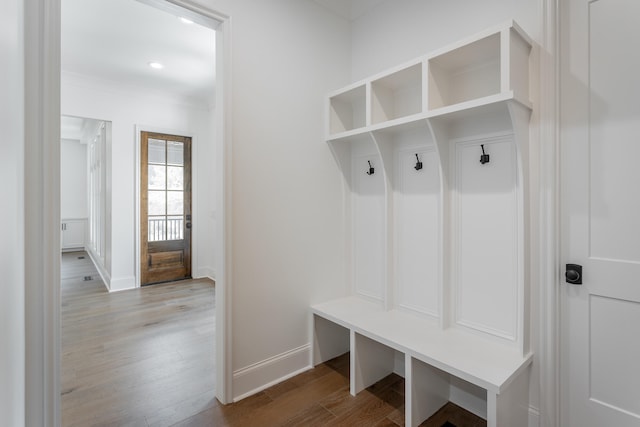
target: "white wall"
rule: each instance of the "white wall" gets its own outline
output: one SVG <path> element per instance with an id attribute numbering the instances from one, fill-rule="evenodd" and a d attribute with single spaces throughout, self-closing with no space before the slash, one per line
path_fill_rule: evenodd
<path id="1" fill-rule="evenodd" d="M 233 257 L 232 282 L 228 284 L 232 303 L 232 335 L 233 395 L 237 397 L 310 365 L 310 327 L 309 304 L 337 296 L 345 292 L 342 246 L 342 190 L 339 172 L 323 139 L 324 95 L 349 81 L 349 24 L 311 1 L 289 0 L 198 0 L 201 5 L 231 16 L 232 74 L 232 233 Z"/>
<path id="2" fill-rule="evenodd" d="M 0 288 L 0 361 L 0 426 L 22 426 L 25 422 L 25 317 L 24 304 L 25 300 L 24 287 L 24 207 L 24 138 L 23 127 L 24 123 L 23 58 L 24 47 L 22 35 L 23 0 L 0 2 L 0 63 L 4 65 L 0 82 L 0 128 L 4 134 L 0 141 L 0 180 L 3 184 L 2 199 L 0 206 L 0 222 L 4 224 L 3 243 L 0 247 L 0 268 L 3 278 Z"/>
<path id="3" fill-rule="evenodd" d="M 356 81 L 435 50 L 480 31 L 513 18 L 535 40 L 540 40 L 542 29 L 541 0 L 488 0 L 484 1 L 468 0 L 387 0 L 352 23 L 352 80 Z M 530 425 L 536 425 L 538 421 L 535 416 L 539 403 L 539 367 L 535 355 L 530 385 L 530 404 L 533 410 Z M 531 337 L 537 338 L 538 284 L 532 281 Z M 535 154 L 537 128 L 537 112 L 533 113 L 532 123 L 531 146 Z M 531 179 L 535 180 L 536 165 L 530 165 L 533 172 Z M 533 341 L 532 350 L 535 354 L 539 342 Z M 532 96 L 534 103 L 537 96 L 537 89 L 533 89 Z M 530 252 L 536 254 L 534 238 Z M 531 216 L 537 216 L 535 210 Z M 537 206 L 534 200 L 533 207 Z"/>
<path id="4" fill-rule="evenodd" d="M 61 93 L 61 114 L 112 121 L 111 160 L 112 169 L 111 180 L 111 230 L 106 230 L 111 236 L 111 290 L 120 290 L 134 287 L 137 255 L 135 251 L 135 235 L 138 229 L 135 219 L 135 185 L 136 125 L 146 129 L 193 135 L 193 165 L 198 181 L 194 182 L 194 233 L 194 250 L 197 254 L 196 267 L 193 272 L 194 278 L 214 271 L 214 217 L 213 206 L 208 200 L 215 200 L 215 186 L 204 182 L 200 182 L 200 178 L 209 179 L 210 169 L 215 163 L 215 153 L 210 123 L 213 112 L 204 107 L 184 104 L 173 98 L 136 91 L 129 87 L 122 89 L 112 83 L 75 75 L 63 74 Z"/>
<path id="5" fill-rule="evenodd" d="M 540 0 L 485 0 L 481 1 L 467 0 L 387 0 L 352 23 L 352 80 L 356 81 L 435 50 L 461 39 L 511 19 L 515 19 L 532 38 L 537 40 L 541 31 Z"/>
<path id="6" fill-rule="evenodd" d="M 87 145 L 81 143 L 77 140 L 73 140 L 61 139 L 61 219 L 79 219 L 88 217 L 87 164 Z"/>

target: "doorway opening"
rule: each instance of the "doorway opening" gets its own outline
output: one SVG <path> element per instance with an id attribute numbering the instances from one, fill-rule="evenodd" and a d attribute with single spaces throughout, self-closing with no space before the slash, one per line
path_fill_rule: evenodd
<path id="1" fill-rule="evenodd" d="M 107 192 L 107 183 L 111 178 L 111 169 L 107 157 L 111 143 L 111 121 L 62 115 L 61 120 L 61 176 L 61 252 L 86 251 L 108 290 L 110 285 L 111 245 L 111 226 L 110 222 L 111 200 Z"/>
<path id="2" fill-rule="evenodd" d="M 161 91 L 144 85 L 156 78 L 136 74 L 122 86 L 115 81 L 121 71 L 113 70 L 108 76 L 91 73 L 87 64 L 93 60 L 106 69 L 106 61 L 113 58 L 109 52 L 99 51 L 87 37 L 71 37 L 77 41 L 84 40 L 95 53 L 76 63 L 80 70 L 71 70 L 64 68 L 70 63 L 67 49 L 65 31 L 69 28 L 94 31 L 95 27 L 85 19 L 70 19 L 66 13 L 71 9 L 71 4 L 80 5 L 102 19 L 117 17 L 118 35 L 114 32 L 107 38 L 119 40 L 121 50 L 129 51 L 131 43 L 123 42 L 121 31 L 123 22 L 134 20 L 130 15 L 121 13 L 101 14 L 95 6 L 99 4 L 117 7 L 126 3 L 145 8 L 145 19 L 138 19 L 136 31 L 144 34 L 147 39 L 154 39 L 148 27 L 148 16 L 160 11 L 187 28 L 195 26 L 207 27 L 213 36 L 208 40 L 211 53 L 228 50 L 228 17 L 190 5 L 179 6 L 180 1 L 122 0 L 111 2 L 67 0 L 58 0 L 62 6 L 62 95 L 61 113 L 75 116 L 112 117 L 107 110 L 112 107 L 118 113 L 125 115 L 141 104 L 155 104 L 155 108 L 143 109 L 138 117 L 124 123 L 117 116 L 112 119 L 114 144 L 106 156 L 113 166 L 113 175 L 105 184 L 105 191 L 112 195 L 113 204 L 105 214 L 114 226 L 108 235 L 112 237 L 113 250 L 111 290 L 124 290 L 139 286 L 138 262 L 140 257 L 130 239 L 126 241 L 121 252 L 116 246 L 119 238 L 133 239 L 142 231 L 137 210 L 140 204 L 136 199 L 136 152 L 132 148 L 140 129 L 187 130 L 189 134 L 197 135 L 201 157 L 208 167 L 193 165 L 194 183 L 192 191 L 197 192 L 197 180 L 201 180 L 201 188 L 213 190 L 206 203 L 197 204 L 194 196 L 193 213 L 184 213 L 183 224 L 187 224 L 187 215 L 193 215 L 194 224 L 198 216 L 200 234 L 206 231 L 199 240 L 194 234 L 192 256 L 195 275 L 216 278 L 216 343 L 211 343 L 217 354 L 211 365 L 216 371 L 216 397 L 225 404 L 230 400 L 230 371 L 227 366 L 226 300 L 225 295 L 225 238 L 229 238 L 225 227 L 227 187 L 226 150 L 227 141 L 225 109 L 228 102 L 223 94 L 223 75 L 229 75 L 228 68 L 222 65 L 221 54 L 208 66 L 212 71 L 211 90 L 193 89 L 180 91 L 178 82 L 163 83 Z M 152 110 L 160 105 L 172 105 L 176 114 L 167 114 L 168 108 L 154 116 Z M 175 78 L 174 70 L 165 63 L 162 70 L 169 79 Z M 153 61 L 145 61 L 144 67 L 150 68 L 163 50 L 154 51 Z M 185 113 L 185 102 L 191 111 L 200 109 L 197 119 Z M 209 244 L 208 251 L 198 247 L 198 240 Z M 144 88 L 140 93 L 131 90 L 137 85 Z M 167 25 L 158 25 L 161 32 L 167 32 Z M 97 85 L 102 85 L 102 91 L 91 91 Z M 226 35 L 226 42 L 214 35 Z M 169 93 L 169 89 L 177 88 L 177 92 Z M 202 225 L 210 219 L 208 227 Z M 127 186 L 127 191 L 117 193 Z M 54 335 L 53 342 L 59 342 Z M 121 102 L 128 95 L 126 102 Z"/>

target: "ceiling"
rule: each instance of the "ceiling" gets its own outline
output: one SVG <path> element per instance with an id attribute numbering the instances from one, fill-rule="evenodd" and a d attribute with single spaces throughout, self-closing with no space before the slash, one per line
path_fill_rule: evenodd
<path id="1" fill-rule="evenodd" d="M 197 23 L 185 24 L 175 15 L 135 0 L 62 0 L 62 73 L 76 74 L 112 84 L 120 85 L 127 90 L 134 89 L 149 92 L 159 92 L 204 106 L 213 106 L 215 82 L 215 30 Z M 153 60 L 164 64 L 164 69 L 153 69 L 149 65 Z M 154 3 L 149 0 L 143 0 L 147 3 Z"/>
<path id="2" fill-rule="evenodd" d="M 161 10 L 159 5 L 170 5 L 170 2 L 155 0 L 62 0 L 62 70 L 65 75 L 76 75 L 113 86 L 117 86 L 129 92 L 133 90 L 147 92 L 161 93 L 201 107 L 210 107 L 214 105 L 215 77 L 215 29 L 215 23 L 200 21 L 189 12 L 184 13 L 198 23 L 184 24 L 177 15 L 182 15 L 177 6 L 164 7 L 170 11 Z M 385 0 L 312 0 L 350 21 L 357 19 Z M 165 67 L 159 70 L 149 67 L 151 61 L 161 62 Z"/>
<path id="3" fill-rule="evenodd" d="M 362 16 L 385 0 L 313 0 L 317 3 L 329 9 L 348 20 L 352 21 L 357 19 Z"/>

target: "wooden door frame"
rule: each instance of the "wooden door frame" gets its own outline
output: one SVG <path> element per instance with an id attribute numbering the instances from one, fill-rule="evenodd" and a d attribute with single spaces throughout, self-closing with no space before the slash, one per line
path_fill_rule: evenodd
<path id="1" fill-rule="evenodd" d="M 135 288 L 141 288 L 141 255 L 142 251 L 141 214 L 141 207 L 140 203 L 142 190 L 140 185 L 141 173 L 141 133 L 145 132 L 186 137 L 191 138 L 191 213 L 192 217 L 191 244 L 191 269 L 192 275 L 198 268 L 198 252 L 197 248 L 198 238 L 198 225 L 199 219 L 197 213 L 198 198 L 197 193 L 198 186 L 197 179 L 197 163 L 192 159 L 197 159 L 197 142 L 198 138 L 196 133 L 181 130 L 141 125 L 135 125 L 136 139 L 134 180 L 135 178 L 135 252 L 134 256 L 135 262 Z"/>
<path id="2" fill-rule="evenodd" d="M 61 425 L 60 384 L 60 237 L 59 232 L 60 210 L 60 154 L 61 0 L 18 0 L 22 13 L 24 39 L 16 41 L 24 53 L 23 104 L 15 106 L 25 111 L 21 117 L 24 127 L 24 175 L 20 180 L 20 185 L 24 185 L 24 252 L 29 254 L 29 266 L 25 265 L 24 286 L 25 321 L 23 327 L 25 340 L 24 389 L 15 392 L 24 396 L 24 413 L 28 425 L 57 426 Z M 216 396 L 224 404 L 232 401 L 231 324 L 231 300 L 229 291 L 231 280 L 231 143 L 231 16 L 183 0 L 166 0 L 197 13 L 219 21 L 216 40 L 216 71 L 217 77 L 216 108 L 213 114 L 216 125 L 217 174 L 219 218 L 217 232 L 220 237 L 217 241 L 216 330 Z"/>
<path id="3" fill-rule="evenodd" d="M 192 223 L 189 232 L 185 231 L 184 239 L 188 241 L 183 247 L 188 247 L 187 258 L 188 277 L 191 277 L 194 271 L 197 257 L 196 246 L 193 239 L 197 234 L 197 216 L 195 207 L 196 193 L 193 186 L 196 176 L 193 159 L 198 157 L 193 153 L 194 139 L 191 133 L 163 132 L 141 129 L 136 136 L 136 169 L 134 174 L 137 178 L 136 193 L 136 221 L 135 246 L 137 251 L 134 257 L 136 261 L 136 287 L 142 286 L 142 265 L 143 255 L 149 255 L 147 243 L 148 229 L 148 211 L 146 223 L 142 221 L 143 204 L 141 203 L 143 195 L 142 178 L 143 167 L 142 162 L 143 139 L 142 132 L 147 133 L 149 137 L 172 138 L 188 140 L 188 158 L 184 157 L 184 165 L 188 173 L 188 180 L 184 181 L 185 196 L 188 192 L 188 203 L 183 204 L 189 208 L 184 211 L 191 218 L 186 220 Z M 147 158 L 145 166 L 149 163 Z M 143 232 L 146 228 L 147 233 Z"/>

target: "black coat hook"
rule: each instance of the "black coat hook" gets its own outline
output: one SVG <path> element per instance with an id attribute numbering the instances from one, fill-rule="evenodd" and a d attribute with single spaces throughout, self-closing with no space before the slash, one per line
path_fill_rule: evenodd
<path id="1" fill-rule="evenodd" d="M 482 154 L 480 158 L 480 163 L 484 165 L 484 164 L 489 163 L 490 159 L 490 158 L 489 154 L 486 154 L 484 148 L 484 144 L 481 144 Z"/>
<path id="2" fill-rule="evenodd" d="M 365 173 L 368 175 L 373 175 L 375 172 L 375 170 L 373 166 L 372 166 L 370 161 L 368 161 L 369 167 L 368 171 Z"/>
<path id="3" fill-rule="evenodd" d="M 416 158 L 416 165 L 414 167 L 415 170 L 418 171 L 422 169 L 423 168 L 423 164 L 420 160 L 418 155 L 417 153 L 415 154 Z"/>

